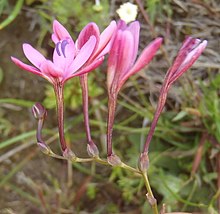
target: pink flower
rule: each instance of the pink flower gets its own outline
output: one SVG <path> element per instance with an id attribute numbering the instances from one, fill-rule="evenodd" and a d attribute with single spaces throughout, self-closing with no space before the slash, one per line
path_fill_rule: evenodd
<path id="1" fill-rule="evenodd" d="M 173 64 L 168 71 L 165 78 L 165 82 L 167 85 L 167 90 L 168 90 L 172 83 L 177 79 L 184 73 L 189 69 L 202 53 L 204 50 L 207 44 L 207 42 L 206 40 L 202 41 L 200 39 L 189 37 L 187 37 L 184 41 L 182 46 L 179 51 L 175 60 Z"/>
<path id="2" fill-rule="evenodd" d="M 63 91 L 64 83 L 69 79 L 76 76 L 80 76 L 93 70 L 103 62 L 105 53 L 108 53 L 110 46 L 110 42 L 116 28 L 116 24 L 113 20 L 109 26 L 105 29 L 101 35 L 100 34 L 98 26 L 94 23 L 90 23 L 80 32 L 78 39 L 75 44 L 68 31 L 56 20 L 53 23 L 53 30 L 52 39 L 55 44 L 55 47 L 53 55 L 53 61 L 47 59 L 29 44 L 23 44 L 23 50 L 26 57 L 33 65 L 33 66 L 24 63 L 12 56 L 12 61 L 21 68 L 28 71 L 43 77 L 53 84 L 54 90 L 56 96 L 58 119 L 58 125 L 61 148 L 64 155 L 73 154 L 66 143 L 64 132 L 64 104 Z"/>
<path id="3" fill-rule="evenodd" d="M 94 23 L 89 23 L 81 32 L 75 44 L 76 52 L 79 52 L 82 47 L 88 42 L 92 35 L 96 40 L 96 44 L 93 51 L 88 60 L 83 66 L 84 70 L 94 69 L 100 65 L 104 59 L 104 55 L 108 53 L 110 49 L 112 37 L 116 29 L 116 22 L 112 21 L 108 27 L 103 31 L 101 35 L 100 34 L 98 26 Z M 89 122 L 88 107 L 88 92 L 87 73 L 85 72 L 84 74 L 80 73 L 80 80 L 82 91 L 82 98 L 84 118 L 87 140 L 87 148 L 89 155 L 94 156 L 98 156 L 98 149 L 93 141 L 91 137 Z M 59 22 L 55 21 L 53 27 L 53 32 L 52 39 L 56 45 L 57 44 L 69 36 L 68 32 L 65 29 Z"/>
<path id="4" fill-rule="evenodd" d="M 89 57 L 83 65 L 83 68 L 84 72 L 80 72 L 77 76 L 80 76 L 96 68 L 102 63 L 104 59 L 104 55 L 105 55 L 109 52 L 110 46 L 110 40 L 111 40 L 116 28 L 116 22 L 112 21 L 108 27 L 100 34 L 99 28 L 96 24 L 92 22 L 85 26 L 80 33 L 75 43 L 75 49 L 76 53 L 79 53 L 82 48 L 86 45 L 91 38 L 92 37 L 94 37 L 95 41 L 94 46 L 93 48 L 85 51 L 85 55 L 89 53 Z M 56 45 L 58 44 L 67 38 L 68 38 L 69 34 L 66 30 L 58 21 L 54 21 L 52 39 Z"/>
<path id="5" fill-rule="evenodd" d="M 40 53 L 29 44 L 23 44 L 23 49 L 24 53 L 27 58 L 33 65 L 33 66 L 26 64 L 15 58 L 11 57 L 12 61 L 18 66 L 23 69 L 43 77 L 53 84 L 62 83 L 75 76 L 79 76 L 93 70 L 101 64 L 108 49 L 108 44 L 110 40 L 116 26 L 114 20 L 105 31 L 100 35 L 98 27 L 95 23 L 89 23 L 81 32 L 78 39 L 75 44 L 68 32 L 59 22 L 55 20 L 53 24 L 53 32 L 52 38 L 55 44 L 55 47 L 53 55 L 53 61 L 47 59 Z"/>
<path id="6" fill-rule="evenodd" d="M 124 21 L 120 20 L 118 23 L 116 33 L 115 31 L 114 39 L 112 43 L 112 47 L 109 54 L 107 76 L 108 98 L 108 110 L 107 133 L 107 152 L 109 163 L 118 158 L 113 152 L 112 147 L 112 137 L 114 118 L 116 108 L 117 100 L 117 96 L 121 88 L 127 79 L 132 75 L 136 73 L 146 66 L 152 59 L 159 48 L 162 42 L 162 38 L 157 38 L 146 47 L 136 61 L 138 50 L 140 25 L 138 21 L 132 22 L 128 27 Z"/>
<path id="7" fill-rule="evenodd" d="M 202 41 L 199 39 L 189 37 L 185 39 L 185 40 L 177 55 L 176 59 L 175 59 L 173 64 L 169 69 L 166 75 L 161 89 L 156 111 L 146 140 L 142 154 L 147 153 L 148 153 L 149 146 L 160 115 L 164 107 L 169 89 L 174 82 L 175 81 L 184 73 L 189 69 L 202 53 L 206 47 L 207 43 L 207 41 L 206 40 Z"/>
<path id="8" fill-rule="evenodd" d="M 124 21 L 120 20 L 118 23 L 117 29 L 113 44 L 109 54 L 108 64 L 107 77 L 107 84 L 109 92 L 114 93 L 118 93 L 120 89 L 126 80 L 132 75 L 136 73 L 146 66 L 152 59 L 159 48 L 162 42 L 162 38 L 157 38 L 146 47 L 142 52 L 138 59 L 136 61 L 138 50 L 140 25 L 138 21 L 132 22 L 128 27 Z"/>

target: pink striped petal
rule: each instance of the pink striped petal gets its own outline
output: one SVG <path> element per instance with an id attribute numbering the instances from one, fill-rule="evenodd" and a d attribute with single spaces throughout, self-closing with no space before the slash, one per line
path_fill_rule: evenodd
<path id="1" fill-rule="evenodd" d="M 22 69 L 30 72 L 37 75 L 42 76 L 42 73 L 36 68 L 27 64 L 26 64 L 14 57 L 11 57 L 11 59 L 16 65 Z"/>
<path id="2" fill-rule="evenodd" d="M 49 82 L 53 83 L 50 77 L 44 74 L 36 68 L 32 66 L 26 64 L 17 59 L 18 58 L 11 57 L 11 60 L 19 67 L 25 70 L 37 75 L 42 77 L 48 80 Z"/>
<path id="3" fill-rule="evenodd" d="M 91 36 L 90 38 L 84 45 L 80 50 L 78 54 L 75 58 L 73 62 L 69 67 L 68 70 L 68 75 L 67 73 L 68 77 L 71 72 L 71 74 L 75 72 L 83 66 L 87 61 L 93 52 L 96 45 L 96 38 L 95 36 Z"/>
<path id="4" fill-rule="evenodd" d="M 45 61 L 47 59 L 44 56 L 30 45 L 25 43 L 24 45 L 23 43 L 23 51 L 28 60 L 35 66 L 38 68 L 40 67 L 41 63 Z"/>
<path id="5" fill-rule="evenodd" d="M 93 56 L 94 58 L 98 56 L 99 57 L 103 56 L 109 52 L 111 47 L 111 46 L 107 44 L 110 44 L 110 40 L 114 37 L 112 37 L 115 32 L 115 31 L 117 27 L 116 22 L 114 21 L 112 21 L 106 29 L 101 33 L 100 38 L 100 39 L 97 50 L 96 51 Z"/>
<path id="6" fill-rule="evenodd" d="M 116 71 L 120 73 L 119 75 L 119 79 L 123 77 L 133 65 L 132 61 L 133 62 L 134 61 L 133 57 L 134 45 L 133 41 L 133 37 L 130 31 L 125 30 L 125 31 L 122 32 L 122 35 L 121 40 L 119 44 L 117 44 L 119 48 L 118 55 L 118 61 Z"/>
<path id="7" fill-rule="evenodd" d="M 83 28 L 78 37 L 77 44 L 77 48 L 80 49 L 81 49 L 90 38 L 92 36 L 94 36 L 96 38 L 96 42 L 98 46 L 99 40 L 99 38 L 100 34 L 99 29 L 97 25 L 94 23 L 92 22 L 88 24 Z"/>
<path id="8" fill-rule="evenodd" d="M 139 71 L 148 64 L 152 59 L 156 53 L 157 51 L 160 47 L 163 40 L 162 38 L 157 38 L 146 47 L 141 54 L 134 65 L 130 71 L 125 74 L 121 80 L 120 85 L 124 83 L 130 76 L 138 72 Z"/>
<path id="9" fill-rule="evenodd" d="M 51 77 L 51 79 L 56 78 L 63 78 L 63 71 L 52 63 L 50 60 L 46 60 L 46 61 L 42 63 L 40 68 L 41 72 L 47 76 Z"/>
<path id="10" fill-rule="evenodd" d="M 172 66 L 170 69 L 169 74 L 171 76 L 178 70 L 181 65 L 183 61 L 187 56 L 193 47 L 194 46 L 195 46 L 201 41 L 199 40 L 191 37 L 187 37 L 184 41 L 179 51 L 178 52 L 178 53 Z"/>
<path id="11" fill-rule="evenodd" d="M 107 86 L 109 90 L 111 86 L 112 86 L 116 71 L 116 68 L 118 63 L 119 57 L 118 59 L 119 47 L 122 36 L 122 31 L 120 30 L 118 30 L 116 34 L 113 42 L 112 47 L 110 51 L 108 59 L 107 76 Z"/>
<path id="12" fill-rule="evenodd" d="M 137 56 L 139 43 L 139 37 L 140 29 L 140 25 L 138 21 L 134 21 L 136 22 L 132 22 L 128 27 L 126 30 L 130 31 L 132 33 L 134 41 L 134 44 L 133 57 L 132 57 L 134 61 L 131 63 L 133 64 Z"/>
<path id="13" fill-rule="evenodd" d="M 80 70 L 77 72 L 76 72 L 65 78 L 65 82 L 66 81 L 71 78 L 76 76 L 80 76 L 84 74 L 88 73 L 94 70 L 101 65 L 104 59 L 104 57 L 102 57 L 96 60 L 92 63 L 87 66 L 81 70 Z"/>
<path id="14" fill-rule="evenodd" d="M 54 20 L 53 25 L 53 32 L 52 37 L 51 37 L 53 41 L 55 44 L 61 40 L 68 39 L 66 38 L 71 38 L 70 34 L 68 32 L 63 25 L 62 25 L 56 20 Z"/>
<path id="15" fill-rule="evenodd" d="M 174 73 L 173 72 L 171 78 L 170 76 L 169 85 L 170 85 L 185 72 L 190 68 L 202 53 L 206 47 L 207 45 L 207 41 L 205 40 L 201 42 L 201 40 L 196 39 L 196 43 L 195 43 L 194 47 L 189 47 L 194 49 L 191 49 L 191 52 L 188 52 L 188 53 L 184 60 L 182 59 L 183 61 L 178 68 Z M 200 42 L 199 46 L 198 43 L 198 42 Z"/>

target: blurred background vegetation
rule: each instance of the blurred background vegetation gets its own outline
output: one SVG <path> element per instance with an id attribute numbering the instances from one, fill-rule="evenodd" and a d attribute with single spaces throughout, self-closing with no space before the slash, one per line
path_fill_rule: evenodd
<path id="1" fill-rule="evenodd" d="M 141 2 L 144 8 L 144 12 L 139 10 L 138 19 L 141 24 L 140 51 L 157 35 L 163 35 L 164 43 L 160 52 L 151 63 L 149 67 L 140 72 L 128 81 L 121 92 L 119 98 L 113 137 L 115 152 L 126 162 L 135 167 L 140 150 L 144 142 L 157 103 L 160 87 L 166 72 L 186 35 L 190 35 L 208 40 L 208 47 L 190 71 L 183 75 L 170 91 L 165 109 L 159 121 L 150 149 L 150 161 L 149 176 L 155 196 L 160 206 L 165 203 L 168 211 L 183 211 L 199 213 L 218 213 L 220 205 L 220 70 L 220 6 L 218 0 L 141 0 L 132 3 Z M 0 117 L 0 189 L 0 213 L 98 213 L 152 213 L 145 197 L 146 191 L 143 185 L 143 181 L 137 176 L 117 168 L 105 167 L 97 164 L 72 164 L 47 157 L 38 150 L 35 140 L 36 121 L 32 117 L 30 109 L 35 102 L 41 102 L 49 109 L 44 131 L 45 138 L 52 148 L 59 153 L 59 148 L 56 121 L 55 101 L 51 85 L 41 78 L 20 69 L 11 63 L 9 56 L 13 55 L 25 61 L 22 51 L 22 43 L 26 42 L 31 44 L 48 57 L 52 56 L 53 47 L 50 38 L 53 20 L 58 19 L 71 33 L 74 41 L 82 28 L 89 22 L 93 21 L 97 23 L 102 31 L 112 19 L 119 19 L 115 11 L 125 1 L 119 0 L 106 1 L 78 0 L 0 0 Z M 92 134 L 101 152 L 101 156 L 105 158 L 105 138 L 107 106 L 105 79 L 106 66 L 104 63 L 100 68 L 89 74 L 90 104 L 90 113 Z M 65 88 L 66 115 L 66 135 L 69 143 L 77 155 L 81 157 L 86 157 L 86 140 L 84 131 L 79 80 L 76 78 L 69 81 Z"/>

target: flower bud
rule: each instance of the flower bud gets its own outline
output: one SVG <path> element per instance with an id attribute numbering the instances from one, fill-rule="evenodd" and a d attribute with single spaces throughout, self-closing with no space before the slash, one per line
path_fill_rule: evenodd
<path id="1" fill-rule="evenodd" d="M 139 160 L 138 166 L 140 171 L 142 172 L 146 172 L 149 167 L 149 160 L 148 153 L 146 152 L 142 152 L 144 153 L 141 153 Z"/>
<path id="2" fill-rule="evenodd" d="M 33 105 L 32 109 L 32 113 L 35 118 L 39 120 L 42 119 L 44 119 L 46 117 L 47 113 L 46 109 L 44 107 L 41 103 L 35 103 L 37 104 Z"/>
<path id="3" fill-rule="evenodd" d="M 93 141 L 92 141 L 88 144 L 87 145 L 87 152 L 90 157 L 98 157 L 99 155 L 99 151 L 97 147 Z"/>
<path id="4" fill-rule="evenodd" d="M 113 154 L 107 157 L 107 159 L 108 163 L 113 166 L 118 166 L 122 164 L 121 160 L 117 155 Z"/>
<path id="5" fill-rule="evenodd" d="M 67 147 L 63 153 L 63 157 L 64 157 L 69 160 L 72 161 L 74 161 L 76 159 L 76 155 L 73 153 L 71 149 L 68 148 Z"/>

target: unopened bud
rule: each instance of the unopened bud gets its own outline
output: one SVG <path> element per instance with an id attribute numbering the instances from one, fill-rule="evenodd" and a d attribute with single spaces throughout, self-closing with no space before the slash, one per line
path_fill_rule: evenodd
<path id="1" fill-rule="evenodd" d="M 148 170 L 149 166 L 149 160 L 148 153 L 144 152 L 145 153 L 141 153 L 139 160 L 138 166 L 140 171 L 145 172 Z"/>
<path id="2" fill-rule="evenodd" d="M 33 105 L 32 109 L 32 113 L 35 118 L 39 120 L 42 119 L 44 119 L 46 117 L 47 113 L 46 109 L 44 107 L 41 103 L 35 103 L 37 104 Z"/>
<path id="3" fill-rule="evenodd" d="M 92 141 L 88 144 L 87 145 L 87 152 L 90 157 L 98 157 L 99 155 L 99 151 L 97 147 L 93 141 Z"/>
<path id="4" fill-rule="evenodd" d="M 69 160 L 72 161 L 74 161 L 76 159 L 76 155 L 73 153 L 71 149 L 68 148 L 67 147 L 63 153 L 63 157 L 64 157 Z"/>
<path id="5" fill-rule="evenodd" d="M 37 144 L 39 148 L 43 153 L 47 155 L 51 154 L 51 150 L 46 144 L 39 142 Z"/>
<path id="6" fill-rule="evenodd" d="M 121 160 L 117 155 L 113 154 L 107 157 L 107 159 L 108 163 L 113 166 L 118 166 L 122 164 Z"/>

